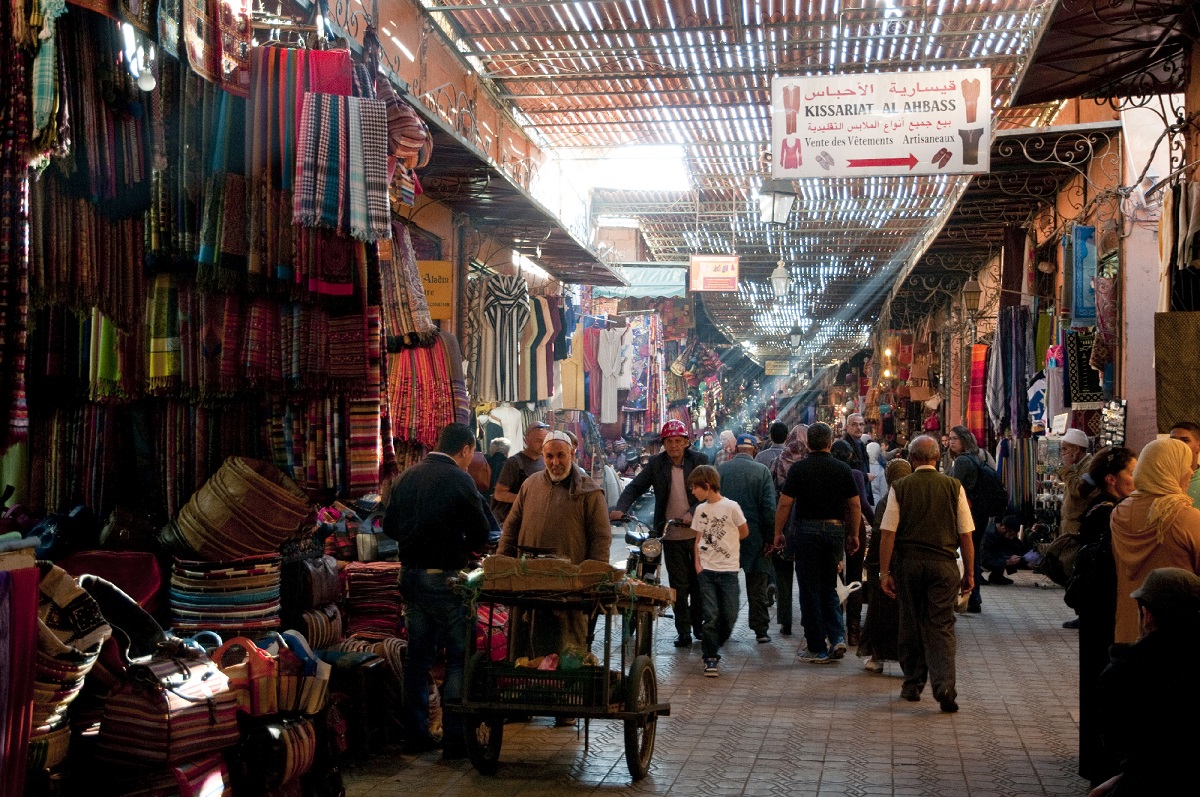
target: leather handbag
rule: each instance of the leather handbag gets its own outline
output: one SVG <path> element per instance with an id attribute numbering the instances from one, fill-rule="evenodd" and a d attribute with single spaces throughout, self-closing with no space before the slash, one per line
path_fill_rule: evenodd
<path id="1" fill-rule="evenodd" d="M 278 711 L 279 665 L 277 660 L 246 637 L 233 637 L 213 652 L 212 660 L 229 680 L 230 688 L 236 695 L 238 709 L 251 716 L 275 715 Z"/>
<path id="2" fill-rule="evenodd" d="M 281 570 L 280 594 L 282 608 L 287 612 L 302 612 L 333 603 L 340 599 L 340 585 L 338 576 L 337 561 L 334 557 L 326 555 L 315 558 L 303 559 L 284 565 Z"/>
<path id="3" fill-rule="evenodd" d="M 259 724 L 246 730 L 241 746 L 242 758 L 244 769 L 242 784 L 250 793 L 259 794 L 281 788 L 307 773 L 312 766 L 316 753 L 316 731 L 312 721 L 306 718 L 294 718 Z"/>
<path id="4" fill-rule="evenodd" d="M 119 685 L 108 696 L 100 726 L 98 749 L 104 757 L 120 761 L 169 766 L 212 753 L 236 744 L 239 738 L 237 719 L 237 695 L 230 687 L 228 678 L 206 656 L 176 639 L 163 642 L 148 661 L 131 664 Z"/>

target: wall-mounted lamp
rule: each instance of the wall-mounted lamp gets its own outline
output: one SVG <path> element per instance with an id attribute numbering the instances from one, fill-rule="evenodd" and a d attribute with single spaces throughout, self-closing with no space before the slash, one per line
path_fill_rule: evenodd
<path id="1" fill-rule="evenodd" d="M 973 315 L 978 312 L 982 293 L 981 285 L 978 280 L 972 278 L 965 283 L 963 287 L 964 306 L 967 312 Z"/>

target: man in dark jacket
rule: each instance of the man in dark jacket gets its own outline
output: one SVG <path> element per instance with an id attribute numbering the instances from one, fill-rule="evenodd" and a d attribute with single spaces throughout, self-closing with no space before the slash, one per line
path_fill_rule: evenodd
<path id="1" fill-rule="evenodd" d="M 674 620 L 677 631 L 676 647 L 689 647 L 693 636 L 700 638 L 702 625 L 702 601 L 695 567 L 694 548 L 695 532 L 690 528 L 692 500 L 687 487 L 687 480 L 695 466 L 709 463 L 704 455 L 690 448 L 687 428 L 681 421 L 672 420 L 663 425 L 660 436 L 665 450 L 652 458 L 622 492 L 611 515 L 612 520 L 621 520 L 637 499 L 653 487 L 655 498 L 654 529 L 664 529 L 664 554 L 670 586 L 675 589 Z M 670 520 L 680 520 L 682 524 L 665 525 Z"/>
<path id="2" fill-rule="evenodd" d="M 740 542 L 740 565 L 745 574 L 747 587 L 748 621 L 759 643 L 770 643 L 769 628 L 768 588 L 772 566 L 765 556 L 765 544 L 768 539 L 773 540 L 773 526 L 777 503 L 773 480 L 769 468 L 754 459 L 757 443 L 753 434 L 738 435 L 735 457 L 721 465 L 718 469 L 721 480 L 721 494 L 739 504 L 749 528 L 749 535 Z"/>
<path id="3" fill-rule="evenodd" d="M 861 471 L 868 486 L 866 493 L 869 505 L 874 506 L 874 497 L 869 485 L 872 480 L 870 472 L 870 464 L 866 448 L 866 444 L 862 439 L 865 432 L 865 419 L 861 414 L 855 413 L 847 417 L 846 424 L 846 431 L 843 438 L 850 446 L 853 452 L 851 467 Z"/>
<path id="4" fill-rule="evenodd" d="M 1149 572 L 1141 587 L 1130 594 L 1138 602 L 1141 639 L 1133 645 L 1115 645 L 1112 650 L 1113 660 L 1101 677 L 1103 738 L 1106 752 L 1119 762 L 1121 773 L 1095 789 L 1091 795 L 1161 795 L 1194 793 L 1196 782 L 1194 758 L 1197 738 L 1193 723 L 1200 710 L 1200 683 L 1195 676 L 1195 664 L 1200 653 L 1200 576 L 1180 568 L 1162 568 Z"/>
<path id="5" fill-rule="evenodd" d="M 446 673 L 443 696 L 448 702 L 461 699 L 469 618 L 465 601 L 449 583 L 454 574 L 467 565 L 472 552 L 484 550 L 489 528 L 482 498 L 467 470 L 475 450 L 475 436 L 468 425 L 453 423 L 442 429 L 436 450 L 402 474 L 393 487 L 383 521 L 383 531 L 397 541 L 403 567 L 400 585 L 409 640 L 405 668 L 406 714 L 406 748 L 413 753 L 433 749 L 440 745 L 430 737 L 428 723 L 428 684 L 440 637 L 446 648 Z M 442 756 L 450 759 L 466 755 L 461 715 L 445 712 Z"/>

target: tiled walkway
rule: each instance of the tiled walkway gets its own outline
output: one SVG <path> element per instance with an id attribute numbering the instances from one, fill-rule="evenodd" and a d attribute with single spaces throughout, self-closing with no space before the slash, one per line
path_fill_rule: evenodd
<path id="1" fill-rule="evenodd" d="M 420 756 L 380 755 L 348 773 L 349 797 L 504 795 L 510 797 L 569 795 L 854 795 L 1006 796 L 1087 794 L 1087 784 L 1075 774 L 1077 737 L 1076 632 L 1060 627 L 1071 615 L 1062 602 L 1062 592 L 1040 577 L 1021 573 L 1012 587 L 984 587 L 985 613 L 961 616 L 957 625 L 959 714 L 941 714 L 927 691 L 919 704 L 899 700 L 900 669 L 893 661 L 882 675 L 868 674 L 852 654 L 838 664 L 819 668 L 796 661 L 800 635 L 758 645 L 745 625 L 745 606 L 738 629 L 724 650 L 720 678 L 702 676 L 698 648 L 675 650 L 671 620 L 659 620 L 656 662 L 660 698 L 672 703 L 672 716 L 660 719 L 651 774 L 633 785 L 624 763 L 622 725 L 612 721 L 593 721 L 589 748 L 572 729 L 556 729 L 549 718 L 505 726 L 500 770 L 494 777 L 479 776 L 467 762 L 442 762 L 436 753 Z"/>

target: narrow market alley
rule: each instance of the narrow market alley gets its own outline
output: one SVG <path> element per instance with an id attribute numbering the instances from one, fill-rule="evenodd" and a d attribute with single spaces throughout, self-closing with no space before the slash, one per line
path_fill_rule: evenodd
<path id="1" fill-rule="evenodd" d="M 878 795 L 946 797 L 1085 795 L 1088 784 L 1076 775 L 1077 716 L 1077 631 L 1061 628 L 1071 614 L 1062 601 L 1062 591 L 1043 577 L 1019 572 L 1012 587 L 985 587 L 983 614 L 958 616 L 959 714 L 943 715 L 927 692 L 918 704 L 900 701 L 900 666 L 889 661 L 882 676 L 866 672 L 852 652 L 838 665 L 812 668 L 795 657 L 802 636 L 780 637 L 772 627 L 772 642 L 759 645 L 745 623 L 745 605 L 732 639 L 724 649 L 720 678 L 704 678 L 697 646 L 681 652 L 672 647 L 671 620 L 658 620 L 655 658 L 661 699 L 671 702 L 672 716 L 660 720 L 650 776 L 632 785 L 624 760 L 621 727 L 616 721 L 593 721 L 586 749 L 582 730 L 555 728 L 550 718 L 505 725 L 500 769 L 493 778 L 477 774 L 468 761 L 445 762 L 435 753 L 409 757 L 396 751 L 378 755 L 347 773 L 348 797 L 484 795 L 644 795 Z"/>

